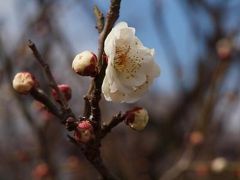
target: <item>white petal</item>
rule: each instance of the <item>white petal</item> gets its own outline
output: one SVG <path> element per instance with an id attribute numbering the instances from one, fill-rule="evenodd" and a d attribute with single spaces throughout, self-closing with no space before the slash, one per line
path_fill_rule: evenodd
<path id="1" fill-rule="evenodd" d="M 154 62 L 154 49 L 150 49 L 144 46 L 140 40 L 135 36 L 135 29 L 128 26 L 126 22 L 121 22 L 116 25 L 109 34 L 105 41 L 105 45 L 104 50 L 108 58 L 108 65 L 106 69 L 106 74 L 103 83 L 102 89 L 104 96 L 108 101 L 121 102 L 125 102 L 129 103 L 137 101 L 138 99 L 142 97 L 152 83 L 154 78 L 160 75 L 160 69 L 158 65 Z"/>

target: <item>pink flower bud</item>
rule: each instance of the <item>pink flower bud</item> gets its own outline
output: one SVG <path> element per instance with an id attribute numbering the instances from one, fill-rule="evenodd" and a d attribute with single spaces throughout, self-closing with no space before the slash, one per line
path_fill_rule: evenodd
<path id="1" fill-rule="evenodd" d="M 50 173 L 50 171 L 48 165 L 45 163 L 41 163 L 37 165 L 33 171 L 32 174 L 35 179 L 42 179 L 47 177 Z"/>
<path id="2" fill-rule="evenodd" d="M 74 136 L 77 141 L 81 143 L 86 143 L 92 140 L 95 136 L 94 137 L 93 127 L 91 123 L 87 120 L 83 120 L 85 121 L 80 121 L 77 127 L 74 132 Z"/>
<path id="3" fill-rule="evenodd" d="M 14 89 L 19 93 L 24 94 L 28 94 L 31 90 L 33 88 L 37 85 L 37 83 L 34 77 L 31 73 L 27 72 L 19 72 L 21 73 L 17 73 L 14 78 L 12 84 Z"/>
<path id="4" fill-rule="evenodd" d="M 203 143 L 204 139 L 204 137 L 202 133 L 198 131 L 195 131 L 191 133 L 189 139 L 190 139 L 190 143 L 194 145 L 198 145 L 202 143 Z"/>
<path id="5" fill-rule="evenodd" d="M 73 61 L 72 63 L 72 67 L 74 71 L 80 75 L 85 76 L 89 76 L 94 77 L 96 76 L 98 72 L 97 63 L 97 58 L 95 54 L 89 51 L 83 51 L 83 52 L 77 55 L 76 56 Z"/>
<path id="6" fill-rule="evenodd" d="M 225 38 L 220 40 L 219 40 L 216 45 L 216 48 L 217 54 L 220 60 L 228 60 L 232 57 L 233 45 L 231 41 L 230 40 L 230 39 Z"/>
<path id="7" fill-rule="evenodd" d="M 126 115 L 125 122 L 129 127 L 133 129 L 138 131 L 143 130 L 146 126 L 148 122 L 149 118 L 148 113 L 144 108 L 138 107 L 136 107 L 131 110 L 127 111 L 125 115 Z"/>
<path id="8" fill-rule="evenodd" d="M 69 85 L 65 84 L 60 84 L 62 85 L 58 85 L 59 90 L 61 91 L 67 101 L 69 101 L 71 99 L 72 91 Z M 52 93 L 51 91 L 53 98 L 57 101 L 61 100 L 60 99 L 60 98 L 56 92 L 55 89 L 52 89 Z"/>

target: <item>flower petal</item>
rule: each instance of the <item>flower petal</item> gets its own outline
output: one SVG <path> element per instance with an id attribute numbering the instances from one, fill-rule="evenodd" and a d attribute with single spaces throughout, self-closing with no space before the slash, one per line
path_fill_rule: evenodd
<path id="1" fill-rule="evenodd" d="M 137 101 L 147 90 L 152 83 L 154 78 L 160 75 L 160 69 L 158 65 L 154 62 L 154 49 L 150 49 L 144 46 L 140 40 L 135 36 L 135 29 L 128 26 L 126 22 L 121 22 L 115 26 L 109 34 L 105 41 L 105 45 L 104 49 L 106 54 L 108 58 L 108 65 L 106 69 L 106 74 L 103 83 L 102 89 L 105 99 L 109 101 L 120 102 L 125 102 L 129 103 Z"/>

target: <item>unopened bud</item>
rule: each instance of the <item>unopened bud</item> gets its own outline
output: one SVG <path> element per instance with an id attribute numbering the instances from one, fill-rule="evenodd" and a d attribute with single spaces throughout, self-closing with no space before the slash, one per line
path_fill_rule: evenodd
<path id="1" fill-rule="evenodd" d="M 34 77 L 31 73 L 27 72 L 19 72 L 21 73 L 17 73 L 14 78 L 12 84 L 14 89 L 19 93 L 24 94 L 28 94 L 35 85 L 36 87 L 36 81 Z"/>
<path id="2" fill-rule="evenodd" d="M 71 99 L 72 91 L 69 85 L 65 84 L 60 84 L 62 85 L 58 85 L 58 87 L 60 91 L 64 96 L 67 101 L 69 101 Z M 57 101 L 60 101 L 60 98 L 57 93 L 55 89 L 52 90 L 52 94 L 53 98 Z"/>
<path id="3" fill-rule="evenodd" d="M 80 75 L 85 76 L 89 76 L 94 77 L 96 76 L 98 72 L 97 63 L 97 58 L 95 54 L 89 51 L 82 51 L 84 52 L 77 54 L 72 63 L 72 67 L 74 71 Z"/>
<path id="4" fill-rule="evenodd" d="M 131 110 L 127 111 L 126 114 L 125 123 L 131 128 L 135 130 L 139 130 L 137 131 L 143 130 L 146 126 L 148 122 L 149 118 L 148 113 L 144 108 L 138 107 L 136 107 Z"/>
<path id="5" fill-rule="evenodd" d="M 34 178 L 39 179 L 43 179 L 47 177 L 50 173 L 50 171 L 48 165 L 45 163 L 41 163 L 39 164 L 35 167 L 35 168 L 32 173 L 34 177 Z"/>
<path id="6" fill-rule="evenodd" d="M 220 60 L 226 60 L 230 59 L 232 55 L 233 45 L 231 41 L 229 39 L 225 38 L 220 40 L 219 40 L 216 45 L 216 48 L 217 54 Z"/>
<path id="7" fill-rule="evenodd" d="M 86 143 L 92 140 L 95 136 L 94 137 L 93 127 L 91 123 L 87 120 L 84 120 L 79 122 L 77 127 L 74 132 L 74 136 L 77 141 L 82 143 Z"/>
<path id="8" fill-rule="evenodd" d="M 196 145 L 198 145 L 202 143 L 204 139 L 203 134 L 199 131 L 195 131 L 191 133 L 189 139 L 190 137 L 190 140 L 191 144 Z"/>
<path id="9" fill-rule="evenodd" d="M 227 162 L 225 158 L 221 157 L 217 157 L 219 158 L 214 159 L 211 164 L 211 168 L 213 172 L 218 173 L 222 172 L 226 167 L 227 166 Z"/>

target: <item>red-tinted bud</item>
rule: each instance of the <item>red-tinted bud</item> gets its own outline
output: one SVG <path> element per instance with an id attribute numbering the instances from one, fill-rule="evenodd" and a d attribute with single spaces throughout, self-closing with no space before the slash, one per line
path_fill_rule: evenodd
<path id="1" fill-rule="evenodd" d="M 106 54 L 104 53 L 103 52 L 102 59 L 103 61 L 108 64 L 108 58 Z"/>
<path id="2" fill-rule="evenodd" d="M 229 39 L 225 38 L 226 39 L 222 39 L 217 42 L 216 47 L 217 54 L 220 60 L 227 60 L 231 58 L 233 49 L 233 45 L 231 41 Z"/>
<path id="3" fill-rule="evenodd" d="M 136 107 L 131 110 L 127 111 L 125 115 L 126 116 L 125 119 L 125 123 L 131 128 L 135 130 L 139 130 L 137 131 L 143 130 L 146 126 L 148 122 L 149 119 L 147 111 L 143 108 L 139 107 Z"/>
<path id="4" fill-rule="evenodd" d="M 92 124 L 87 120 L 83 120 L 85 121 L 80 121 L 78 124 L 77 128 L 75 129 L 74 134 L 75 140 L 81 143 L 86 143 L 90 141 L 95 138 Z"/>
<path id="5" fill-rule="evenodd" d="M 42 179 L 47 177 L 47 175 L 48 177 L 50 173 L 48 165 L 45 163 L 41 163 L 37 165 L 33 171 L 32 174 L 35 179 Z"/>
<path id="6" fill-rule="evenodd" d="M 94 77 L 96 76 L 98 72 L 97 63 L 97 58 L 95 54 L 89 51 L 82 51 L 84 52 L 77 54 L 72 63 L 72 67 L 74 71 L 80 75 L 85 76 L 89 76 Z"/>
<path id="7" fill-rule="evenodd" d="M 60 84 L 62 85 L 58 85 L 59 90 L 61 91 L 67 101 L 68 101 L 70 100 L 72 95 L 72 91 L 69 85 L 65 84 Z M 60 101 L 60 98 L 56 92 L 54 88 L 52 91 L 52 95 L 53 97 L 56 101 Z"/>
<path id="8" fill-rule="evenodd" d="M 190 143 L 194 145 L 198 145 L 202 143 L 204 139 L 204 138 L 203 134 L 199 131 L 195 131 L 191 133 L 189 139 L 190 137 Z"/>

